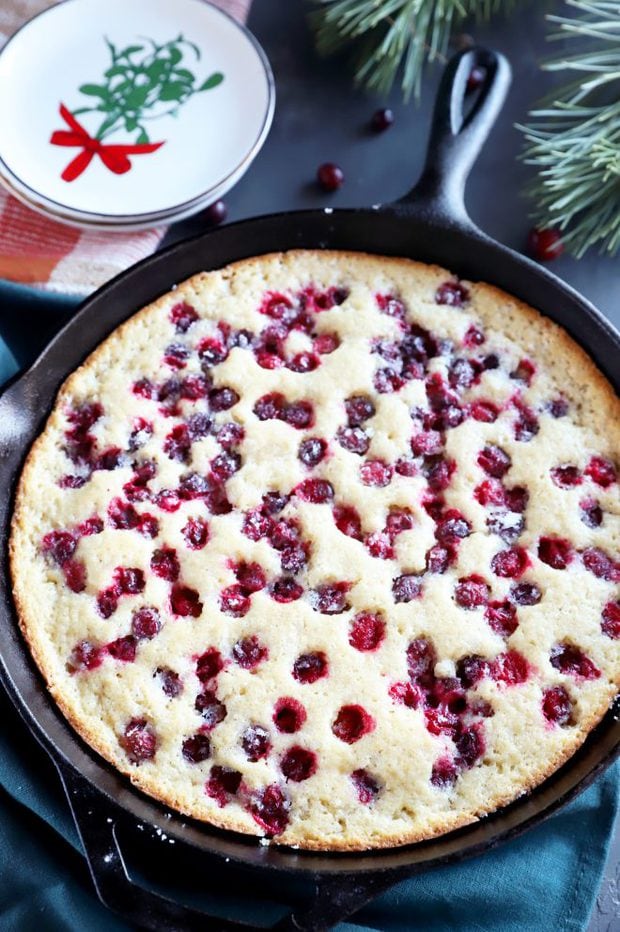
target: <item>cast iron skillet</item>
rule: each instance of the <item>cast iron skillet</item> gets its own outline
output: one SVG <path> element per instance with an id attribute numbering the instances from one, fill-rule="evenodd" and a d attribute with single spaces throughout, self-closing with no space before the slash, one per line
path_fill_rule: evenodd
<path id="1" fill-rule="evenodd" d="M 466 177 L 501 107 L 511 79 L 507 60 L 495 53 L 476 48 L 457 55 L 447 67 L 438 93 L 426 165 L 416 188 L 397 203 L 374 209 L 318 210 L 278 214 L 238 223 L 177 245 L 136 265 L 97 292 L 64 328 L 27 373 L 9 387 L 0 401 L 0 481 L 7 492 L 0 504 L 1 531 L 4 536 L 0 572 L 8 580 L 6 544 L 12 508 L 12 492 L 26 452 L 41 429 L 61 382 L 109 332 L 134 312 L 194 273 L 266 252 L 297 247 L 342 249 L 409 257 L 442 265 L 463 277 L 490 282 L 529 303 L 563 326 L 587 351 L 616 388 L 620 388 L 620 336 L 591 304 L 548 272 L 487 237 L 468 219 L 463 198 Z M 325 929 L 347 916 L 399 880 L 420 871 L 484 851 L 542 821 L 585 787 L 620 752 L 620 726 L 611 709 L 574 758 L 532 793 L 474 825 L 429 842 L 381 852 L 350 854 L 307 853 L 257 844 L 255 839 L 218 831 L 168 812 L 136 789 L 80 741 L 51 701 L 17 629 L 14 607 L 6 586 L 0 602 L 1 623 L 0 672 L 5 686 L 32 731 L 58 765 L 100 899 L 131 923 L 152 929 L 237 928 L 243 925 L 204 916 L 133 884 L 126 871 L 116 826 L 126 818 L 165 832 L 168 837 L 209 855 L 287 879 L 303 877 L 316 883 L 316 895 L 310 904 L 278 923 L 280 929 Z M 471 113 L 463 117 L 465 82 L 474 64 L 486 68 L 486 79 Z"/>

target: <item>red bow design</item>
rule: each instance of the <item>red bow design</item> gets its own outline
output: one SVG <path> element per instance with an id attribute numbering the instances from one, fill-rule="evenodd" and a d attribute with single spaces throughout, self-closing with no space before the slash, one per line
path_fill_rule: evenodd
<path id="1" fill-rule="evenodd" d="M 79 147 L 83 150 L 69 163 L 62 173 L 61 178 L 68 182 L 76 180 L 85 170 L 96 154 L 108 169 L 117 174 L 123 174 L 131 169 L 130 155 L 150 153 L 162 146 L 164 142 L 136 144 L 105 144 L 90 135 L 65 106 L 60 104 L 60 114 L 70 129 L 54 131 L 49 142 L 54 145 L 69 147 Z"/>

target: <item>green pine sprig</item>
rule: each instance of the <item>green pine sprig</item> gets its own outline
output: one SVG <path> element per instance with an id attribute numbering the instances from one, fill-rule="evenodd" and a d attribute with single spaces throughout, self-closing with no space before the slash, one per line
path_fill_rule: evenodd
<path id="1" fill-rule="evenodd" d="M 413 93 L 419 97 L 422 76 L 426 62 L 445 59 L 451 34 L 458 28 L 466 17 L 473 15 L 483 19 L 497 12 L 508 10 L 524 0 L 310 0 L 316 8 L 310 15 L 319 53 L 327 55 L 352 46 L 355 53 L 355 79 L 357 83 L 383 95 L 389 91 L 400 73 L 402 90 L 406 100 Z"/>
<path id="2" fill-rule="evenodd" d="M 575 8 L 576 15 L 546 17 L 560 28 L 548 38 L 578 40 L 580 45 L 573 55 L 560 57 L 542 65 L 546 70 L 567 74 L 571 79 L 566 85 L 550 94 L 532 111 L 527 125 L 517 127 L 523 132 L 526 142 L 524 160 L 537 168 L 537 175 L 528 188 L 528 193 L 534 202 L 533 218 L 540 227 L 560 229 L 566 249 L 580 258 L 588 248 L 597 245 L 600 251 L 615 254 L 620 246 L 620 0 L 565 0 L 567 6 Z"/>

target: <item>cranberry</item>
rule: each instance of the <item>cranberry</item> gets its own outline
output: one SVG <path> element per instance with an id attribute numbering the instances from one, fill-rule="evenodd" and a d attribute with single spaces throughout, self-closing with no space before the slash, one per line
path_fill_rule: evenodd
<path id="1" fill-rule="evenodd" d="M 513 547 L 495 554 L 491 561 L 491 570 L 498 576 L 502 578 L 518 578 L 523 574 L 530 564 L 529 558 L 525 550 L 520 547 Z"/>
<path id="2" fill-rule="evenodd" d="M 256 668 L 257 666 L 268 658 L 269 654 L 268 648 L 260 643 L 256 635 L 247 637 L 241 639 L 235 643 L 232 649 L 232 656 L 236 663 L 244 669 L 251 670 Z"/>
<path id="3" fill-rule="evenodd" d="M 224 668 L 224 663 L 220 651 L 214 647 L 210 647 L 200 656 L 196 659 L 196 675 L 203 684 L 207 683 L 218 675 Z"/>
<path id="4" fill-rule="evenodd" d="M 592 680 L 600 677 L 600 671 L 591 659 L 586 656 L 577 646 L 565 642 L 556 644 L 552 647 L 550 655 L 550 662 L 553 667 L 565 675 L 571 675 L 578 679 Z"/>
<path id="5" fill-rule="evenodd" d="M 468 537 L 471 532 L 471 526 L 467 520 L 455 509 L 448 509 L 437 524 L 436 533 L 437 540 L 444 544 L 453 544 Z"/>
<path id="6" fill-rule="evenodd" d="M 75 645 L 67 662 L 67 670 L 71 673 L 80 672 L 85 670 L 90 671 L 100 666 L 104 658 L 104 652 L 102 648 L 87 640 L 82 640 Z"/>
<path id="7" fill-rule="evenodd" d="M 305 545 L 287 547 L 282 550 L 280 554 L 280 565 L 283 572 L 295 574 L 300 572 L 305 566 L 308 560 L 308 556 L 309 544 L 303 544 Z"/>
<path id="8" fill-rule="evenodd" d="M 198 592 L 189 587 L 175 583 L 171 588 L 170 603 L 173 614 L 183 617 L 199 617 L 202 611 L 203 605 L 199 598 Z"/>
<path id="9" fill-rule="evenodd" d="M 100 616 L 105 619 L 109 618 L 114 614 L 118 607 L 118 597 L 119 593 L 115 587 L 110 587 L 99 592 L 97 596 L 97 609 Z"/>
<path id="10" fill-rule="evenodd" d="M 337 349 L 340 344 L 340 340 L 337 334 L 331 333 L 321 333 L 313 341 L 313 350 L 320 355 L 327 355 L 332 353 Z"/>
<path id="11" fill-rule="evenodd" d="M 366 770 L 360 768 L 351 773 L 351 780 L 355 788 L 359 802 L 365 805 L 372 804 L 381 791 L 381 785 L 378 780 L 374 777 Z"/>
<path id="12" fill-rule="evenodd" d="M 445 756 L 440 758 L 433 764 L 430 781 L 432 785 L 438 789 L 448 789 L 452 787 L 456 781 L 458 774 L 457 769 L 453 761 L 449 757 Z"/>
<path id="13" fill-rule="evenodd" d="M 189 459 L 192 441 L 190 436 L 189 427 L 185 424 L 179 424 L 173 428 L 171 432 L 166 437 L 163 444 L 163 449 L 169 458 L 181 462 L 185 462 Z"/>
<path id="14" fill-rule="evenodd" d="M 385 638 L 386 628 L 385 622 L 380 615 L 367 612 L 362 612 L 355 616 L 351 624 L 349 635 L 349 644 L 357 650 L 361 652 L 376 651 Z"/>
<path id="15" fill-rule="evenodd" d="M 557 419 L 567 415 L 569 408 L 569 404 L 567 400 L 561 397 L 552 400 L 546 405 L 546 409 L 553 418 Z"/>
<path id="16" fill-rule="evenodd" d="M 302 501 L 315 504 L 319 504 L 328 502 L 334 498 L 334 489 L 329 481 L 322 479 L 307 479 L 298 485 L 295 490 L 296 494 Z"/>
<path id="17" fill-rule="evenodd" d="M 542 598 L 542 593 L 540 589 L 536 584 L 528 583 L 522 583 L 511 586 L 510 593 L 510 598 L 515 604 L 523 606 L 532 606 L 538 604 Z"/>
<path id="18" fill-rule="evenodd" d="M 568 465 L 554 467 L 551 471 L 551 478 L 555 485 L 560 488 L 567 489 L 581 484 L 583 479 L 577 467 Z"/>
<path id="19" fill-rule="evenodd" d="M 560 538 L 548 537 L 541 537 L 538 546 L 538 556 L 541 561 L 553 568 L 561 570 L 566 568 L 572 560 L 573 556 L 572 546 L 568 540 Z"/>
<path id="20" fill-rule="evenodd" d="M 193 735 L 188 737 L 183 741 L 181 750 L 185 760 L 192 764 L 201 763 L 210 757 L 211 751 L 211 743 L 208 735 L 198 732 Z"/>
<path id="21" fill-rule="evenodd" d="M 505 653 L 497 655 L 491 664 L 490 671 L 492 677 L 498 682 L 506 684 L 508 686 L 517 685 L 523 683 L 527 680 L 529 673 L 529 665 L 526 659 L 518 652 L 513 649 Z"/>
<path id="22" fill-rule="evenodd" d="M 394 122 L 394 112 L 389 108 L 381 108 L 374 112 L 371 119 L 371 127 L 374 132 L 379 133 L 383 132 L 389 128 Z"/>
<path id="23" fill-rule="evenodd" d="M 353 507 L 344 505 L 336 505 L 333 510 L 334 521 L 339 531 L 345 535 L 353 538 L 357 540 L 362 540 L 361 520 L 358 513 Z"/>
<path id="24" fill-rule="evenodd" d="M 397 682 L 392 685 L 389 690 L 389 694 L 394 702 L 404 705 L 408 708 L 417 708 L 421 701 L 421 692 L 409 682 Z"/>
<path id="25" fill-rule="evenodd" d="M 221 224 L 227 219 L 228 209 L 226 203 L 222 200 L 217 200 L 201 212 L 201 216 L 202 218 L 208 226 L 216 226 Z"/>
<path id="26" fill-rule="evenodd" d="M 489 475 L 496 478 L 501 479 L 509 469 L 511 465 L 511 457 L 502 449 L 494 445 L 487 445 L 478 455 L 477 462 L 480 467 Z"/>
<path id="27" fill-rule="evenodd" d="M 423 686 L 428 685 L 432 679 L 435 664 L 437 659 L 435 649 L 432 643 L 425 638 L 421 637 L 412 641 L 409 645 L 406 652 L 408 673 L 412 682 L 416 682 Z"/>
<path id="28" fill-rule="evenodd" d="M 437 431 L 431 430 L 414 435 L 411 440 L 411 447 L 412 451 L 415 456 L 427 456 L 440 453 L 443 446 L 443 439 L 441 433 Z"/>
<path id="29" fill-rule="evenodd" d="M 518 626 L 518 622 L 516 609 L 514 605 L 507 601 L 493 601 L 488 604 L 485 613 L 485 617 L 492 630 L 501 636 L 508 637 L 515 631 Z"/>
<path id="30" fill-rule="evenodd" d="M 529 500 L 529 494 L 526 488 L 520 486 L 516 486 L 505 490 L 505 503 L 509 511 L 512 512 L 521 513 L 525 511 Z"/>
<path id="31" fill-rule="evenodd" d="M 358 741 L 366 734 L 372 731 L 375 726 L 374 720 L 362 706 L 356 704 L 352 705 L 345 705 L 340 708 L 335 719 L 332 724 L 332 731 L 335 736 L 342 741 L 348 744 L 352 744 Z"/>
<path id="32" fill-rule="evenodd" d="M 285 495 L 277 491 L 271 491 L 264 494 L 262 500 L 262 511 L 264 514 L 273 515 L 277 514 L 282 511 L 290 499 L 290 495 Z"/>
<path id="33" fill-rule="evenodd" d="M 179 509 L 181 502 L 180 496 L 175 490 L 163 489 L 152 497 L 152 501 L 163 511 L 170 513 L 174 513 Z M 185 494 L 183 493 L 182 497 L 185 498 Z M 180 487 L 180 492 L 184 492 L 183 491 Z"/>
<path id="34" fill-rule="evenodd" d="M 474 489 L 474 496 L 479 503 L 484 506 L 492 505 L 495 506 L 500 506 L 505 504 L 505 490 L 500 481 L 496 479 L 485 480 Z"/>
<path id="35" fill-rule="evenodd" d="M 268 516 L 264 515 L 258 509 L 245 514 L 242 530 L 245 536 L 254 541 L 262 539 L 268 535 L 272 526 L 272 521 Z"/>
<path id="36" fill-rule="evenodd" d="M 328 663 L 327 658 L 324 652 L 319 651 L 300 655 L 293 665 L 292 674 L 297 681 L 303 684 L 311 684 L 328 675 Z"/>
<path id="37" fill-rule="evenodd" d="M 205 519 L 198 517 L 189 517 L 187 523 L 182 529 L 182 533 L 185 539 L 187 545 L 190 549 L 197 550 L 204 548 L 209 539 L 209 526 Z"/>
<path id="38" fill-rule="evenodd" d="M 174 305 L 170 311 L 169 316 L 170 321 L 174 324 L 176 331 L 184 334 L 199 317 L 197 313 L 193 307 L 187 303 L 182 302 Z"/>
<path id="39" fill-rule="evenodd" d="M 230 797 L 236 795 L 241 784 L 242 776 L 241 772 L 222 766 L 214 765 L 211 769 L 209 778 L 206 784 L 205 789 L 207 795 L 215 800 L 221 809 L 228 804 Z"/>
<path id="40" fill-rule="evenodd" d="M 293 578 L 287 577 L 281 577 L 272 583 L 269 590 L 271 597 L 276 602 L 284 604 L 298 600 L 303 593 L 303 588 Z"/>
<path id="41" fill-rule="evenodd" d="M 108 653 L 115 659 L 126 662 L 131 662 L 135 661 L 137 644 L 136 638 L 132 635 L 127 635 L 110 642 L 107 646 Z"/>
<path id="42" fill-rule="evenodd" d="M 515 542 L 524 530 L 525 524 L 524 518 L 520 515 L 510 512 L 495 514 L 488 518 L 486 523 L 487 527 L 491 533 L 496 534 L 507 544 L 511 544 Z"/>
<path id="43" fill-rule="evenodd" d="M 317 171 L 317 179 L 318 183 L 323 190 L 327 192 L 332 192 L 340 188 L 344 181 L 344 175 L 341 168 L 335 163 L 328 162 L 320 165 Z"/>
<path id="44" fill-rule="evenodd" d="M 241 469 L 241 458 L 238 453 L 228 452 L 222 452 L 212 460 L 210 464 L 212 474 L 219 482 L 224 482 Z"/>
<path id="45" fill-rule="evenodd" d="M 436 708 L 426 708 L 424 713 L 426 729 L 432 734 L 437 735 L 445 734 L 454 737 L 458 726 L 459 720 L 457 715 L 453 713 L 441 706 Z"/>
<path id="46" fill-rule="evenodd" d="M 469 409 L 470 415 L 474 420 L 485 423 L 494 423 L 500 413 L 499 407 L 491 401 L 480 400 L 472 403 Z"/>
<path id="47" fill-rule="evenodd" d="M 220 595 L 219 604 L 222 612 L 236 618 L 243 617 L 249 611 L 251 604 L 250 600 L 242 586 L 237 584 L 234 584 L 221 591 Z"/>
<path id="48" fill-rule="evenodd" d="M 83 487 L 87 481 L 86 477 L 75 475 L 64 475 L 58 481 L 59 487 L 65 489 L 75 489 Z"/>
<path id="49" fill-rule="evenodd" d="M 263 569 L 258 563 L 252 562 L 248 563 L 242 562 L 235 567 L 235 573 L 237 580 L 247 595 L 262 589 L 266 586 L 266 578 Z"/>
<path id="50" fill-rule="evenodd" d="M 52 531 L 45 535 L 42 541 L 42 549 L 45 554 L 50 556 L 53 561 L 61 566 L 67 563 L 73 556 L 77 547 L 77 541 L 71 533 L 63 531 Z"/>
<path id="51" fill-rule="evenodd" d="M 260 827 L 266 831 L 268 835 L 278 835 L 283 833 L 288 825 L 290 802 L 277 784 L 272 784 L 254 793 L 248 807 L 250 813 Z"/>
<path id="52" fill-rule="evenodd" d="M 620 581 L 620 564 L 614 562 L 603 550 L 593 547 L 585 549 L 582 553 L 582 560 L 585 567 L 596 577 L 607 581 L 614 582 Z"/>
<path id="53" fill-rule="evenodd" d="M 571 724 L 572 718 L 572 703 L 569 694 L 563 686 L 556 686 L 545 689 L 543 693 L 542 704 L 542 711 L 545 718 L 549 723 L 564 726 Z"/>
<path id="54" fill-rule="evenodd" d="M 605 606 L 602 612 L 602 616 L 601 629 L 604 634 L 613 639 L 620 639 L 620 602 L 608 602 Z"/>
<path id="55" fill-rule="evenodd" d="M 129 595 L 141 593 L 144 589 L 145 585 L 144 574 L 142 570 L 138 568 L 124 567 L 116 567 L 113 576 L 115 587 L 120 594 L 127 594 Z"/>
<path id="56" fill-rule="evenodd" d="M 350 588 L 350 584 L 346 582 L 336 582 L 334 583 L 325 583 L 313 590 L 310 590 L 309 597 L 310 605 L 314 610 L 323 614 L 339 614 L 349 608 L 346 598 L 348 592 Z"/>
<path id="57" fill-rule="evenodd" d="M 303 782 L 312 776 L 316 772 L 318 765 L 317 755 L 313 752 L 298 745 L 293 745 L 282 757 L 280 763 L 281 770 L 286 779 L 295 782 Z"/>
<path id="58" fill-rule="evenodd" d="M 243 427 L 235 422 L 227 422 L 218 429 L 216 437 L 218 442 L 223 449 L 229 450 L 239 445 L 243 440 L 245 436 L 245 431 Z"/>
<path id="59" fill-rule="evenodd" d="M 484 333 L 472 324 L 465 333 L 463 340 L 463 345 L 468 348 L 473 348 L 482 345 L 486 340 Z"/>
<path id="60" fill-rule="evenodd" d="M 144 761 L 154 758 L 158 742 L 154 731 L 144 718 L 133 718 L 127 723 L 123 735 L 119 737 L 119 742 L 131 763 L 138 765 Z"/>
<path id="61" fill-rule="evenodd" d="M 311 403 L 307 401 L 301 401 L 287 405 L 284 411 L 282 419 L 292 427 L 299 430 L 303 430 L 312 426 L 314 419 L 314 411 Z"/>
<path id="62" fill-rule="evenodd" d="M 455 588 L 455 599 L 458 605 L 466 609 L 471 610 L 487 604 L 489 595 L 489 586 L 481 576 L 475 574 L 468 577 L 460 579 Z"/>
<path id="63" fill-rule="evenodd" d="M 530 360 L 526 359 L 521 359 L 517 366 L 510 374 L 510 378 L 524 383 L 525 385 L 529 386 L 536 371 L 536 368 Z"/>
<path id="64" fill-rule="evenodd" d="M 474 66 L 471 70 L 467 79 L 466 86 L 466 94 L 471 94 L 478 90 L 481 87 L 485 80 L 487 75 L 487 70 L 482 66 Z"/>
<path id="65" fill-rule="evenodd" d="M 153 607 L 144 607 L 134 611 L 132 615 L 132 633 L 135 638 L 139 640 L 146 639 L 150 640 L 161 630 L 161 621 L 159 613 L 157 609 Z"/>
<path id="66" fill-rule="evenodd" d="M 350 452 L 360 455 L 366 454 L 370 444 L 370 439 L 365 431 L 359 426 L 353 427 L 340 427 L 337 432 L 336 438 L 342 447 Z"/>
<path id="67" fill-rule="evenodd" d="M 603 519 L 603 512 L 597 501 L 593 499 L 589 499 L 580 502 L 579 506 L 581 513 L 581 520 L 588 528 L 595 528 L 601 526 Z"/>
<path id="68" fill-rule="evenodd" d="M 345 400 L 345 408 L 349 426 L 353 427 L 360 426 L 367 420 L 374 416 L 376 410 L 372 401 L 368 396 L 362 395 L 352 396 Z"/>
<path id="69" fill-rule="evenodd" d="M 461 658 L 456 665 L 457 676 L 464 688 L 469 689 L 475 686 L 475 684 L 489 674 L 489 665 L 486 659 L 478 655 L 470 655 Z"/>
<path id="70" fill-rule="evenodd" d="M 599 456 L 593 456 L 590 460 L 584 471 L 595 483 L 603 488 L 608 488 L 618 479 L 614 465 L 610 461 L 606 460 Z"/>
<path id="71" fill-rule="evenodd" d="M 528 442 L 539 432 L 539 424 L 538 420 L 529 409 L 523 409 L 519 418 L 515 424 L 515 440 L 522 442 Z"/>
<path id="72" fill-rule="evenodd" d="M 288 697 L 282 697 L 276 702 L 272 719 L 278 731 L 287 734 L 298 732 L 305 722 L 307 717 L 306 711 L 302 704 L 294 698 Z"/>
<path id="73" fill-rule="evenodd" d="M 425 457 L 422 472 L 427 481 L 429 488 L 436 493 L 444 491 L 449 486 L 451 478 L 456 468 L 456 463 L 450 460 L 446 460 L 441 456 L 436 456 L 432 457 Z"/>
<path id="74" fill-rule="evenodd" d="M 183 692 L 183 685 L 180 677 L 178 673 L 169 668 L 159 667 L 154 671 L 160 682 L 162 690 L 167 697 L 171 698 L 175 698 Z"/>
<path id="75" fill-rule="evenodd" d="M 267 757 L 271 749 L 271 744 L 269 732 L 260 725 L 250 725 L 245 731 L 241 737 L 241 745 L 249 761 L 254 762 Z"/>
<path id="76" fill-rule="evenodd" d="M 426 568 L 429 573 L 436 574 L 444 574 L 456 557 L 453 547 L 436 544 L 426 553 Z"/>
<path id="77" fill-rule="evenodd" d="M 393 543 L 393 538 L 385 531 L 377 531 L 367 536 L 364 542 L 371 556 L 378 559 L 395 559 L 395 554 Z"/>
<path id="78" fill-rule="evenodd" d="M 206 690 L 197 695 L 194 706 L 196 711 L 200 714 L 204 722 L 204 728 L 211 730 L 227 717 L 227 709 L 224 703 L 217 698 L 215 692 L 211 690 Z"/>
<path id="79" fill-rule="evenodd" d="M 298 452 L 298 458 L 307 468 L 312 468 L 319 464 L 325 457 L 327 450 L 327 442 L 321 438 L 307 438 L 301 442 Z"/>
<path id="80" fill-rule="evenodd" d="M 440 305 L 445 305 L 453 307 L 461 307 L 469 300 L 470 296 L 468 289 L 460 282 L 456 281 L 448 281 L 439 286 L 435 294 L 435 302 Z"/>
<path id="81" fill-rule="evenodd" d="M 388 394 L 397 392 L 402 388 L 405 383 L 405 379 L 400 376 L 393 368 L 387 367 L 377 370 L 372 381 L 377 392 L 381 394 Z"/>
<path id="82" fill-rule="evenodd" d="M 320 359 L 317 354 L 308 352 L 302 352 L 297 354 L 287 363 L 287 367 L 292 371 L 298 373 L 305 373 L 313 371 L 320 365 Z"/>
<path id="83" fill-rule="evenodd" d="M 465 730 L 455 738 L 455 745 L 458 755 L 457 762 L 464 768 L 471 768 L 484 753 L 485 749 L 485 745 L 481 723 L 477 723 Z"/>
<path id="84" fill-rule="evenodd" d="M 204 376 L 191 375 L 185 377 L 180 384 L 180 396 L 186 400 L 195 401 L 206 397 L 211 384 Z"/>
<path id="85" fill-rule="evenodd" d="M 530 255 L 538 261 L 542 262 L 551 261 L 561 255 L 565 249 L 559 231 L 552 229 L 545 229 L 533 228 L 528 232 L 527 245 L 527 249 Z"/>
<path id="86" fill-rule="evenodd" d="M 481 366 L 473 360 L 462 358 L 457 358 L 452 363 L 450 367 L 448 380 L 452 388 L 457 389 L 467 389 L 477 381 L 481 370 Z"/>
<path id="87" fill-rule="evenodd" d="M 178 579 L 180 572 L 180 566 L 176 551 L 172 548 L 164 547 L 154 551 L 150 564 L 152 572 L 158 577 L 168 581 L 174 581 Z"/>
<path id="88" fill-rule="evenodd" d="M 409 602 L 420 597 L 422 592 L 422 584 L 419 576 L 412 574 L 404 574 L 394 579 L 392 583 L 392 592 L 395 603 L 404 603 Z"/>
<path id="89" fill-rule="evenodd" d="M 156 396 L 156 392 L 155 387 L 151 381 L 145 377 L 134 382 L 132 386 L 132 393 L 148 400 L 153 400 Z"/>

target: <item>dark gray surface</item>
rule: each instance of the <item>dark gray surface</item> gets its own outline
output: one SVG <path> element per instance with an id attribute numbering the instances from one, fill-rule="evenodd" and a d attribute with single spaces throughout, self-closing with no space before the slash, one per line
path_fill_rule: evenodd
<path id="1" fill-rule="evenodd" d="M 421 168 L 439 68 L 427 76 L 420 105 L 403 104 L 397 91 L 388 100 L 396 115 L 395 125 L 382 135 L 369 134 L 367 124 L 373 110 L 386 103 L 352 89 L 349 70 L 344 60 L 321 60 L 315 55 L 304 18 L 303 0 L 255 0 L 249 24 L 271 59 L 277 86 L 276 114 L 271 134 L 248 174 L 227 197 L 229 221 L 286 209 L 322 206 L 358 206 L 393 201 L 412 186 Z M 482 229 L 513 248 L 523 249 L 529 228 L 528 205 L 520 193 L 532 170 L 516 160 L 523 140 L 513 125 L 526 119 L 528 109 L 553 81 L 539 70 L 537 63 L 551 52 L 545 40 L 544 9 L 561 9 L 562 3 L 532 3 L 529 11 L 471 30 L 478 42 L 506 53 L 514 69 L 513 87 L 503 113 L 471 177 L 466 198 L 470 214 Z M 590 254 L 580 261 L 564 256 L 552 263 L 552 270 L 589 298 L 620 327 L 620 260 Z M 620 928 L 620 839 L 617 835 L 589 932 L 617 932 Z M 324 161 L 338 161 L 345 174 L 345 183 L 339 192 L 327 196 L 313 183 L 317 166 Z M 169 240 L 205 229 L 199 218 L 174 227 Z M 555 43 L 551 51 L 559 51 L 563 45 Z"/>

